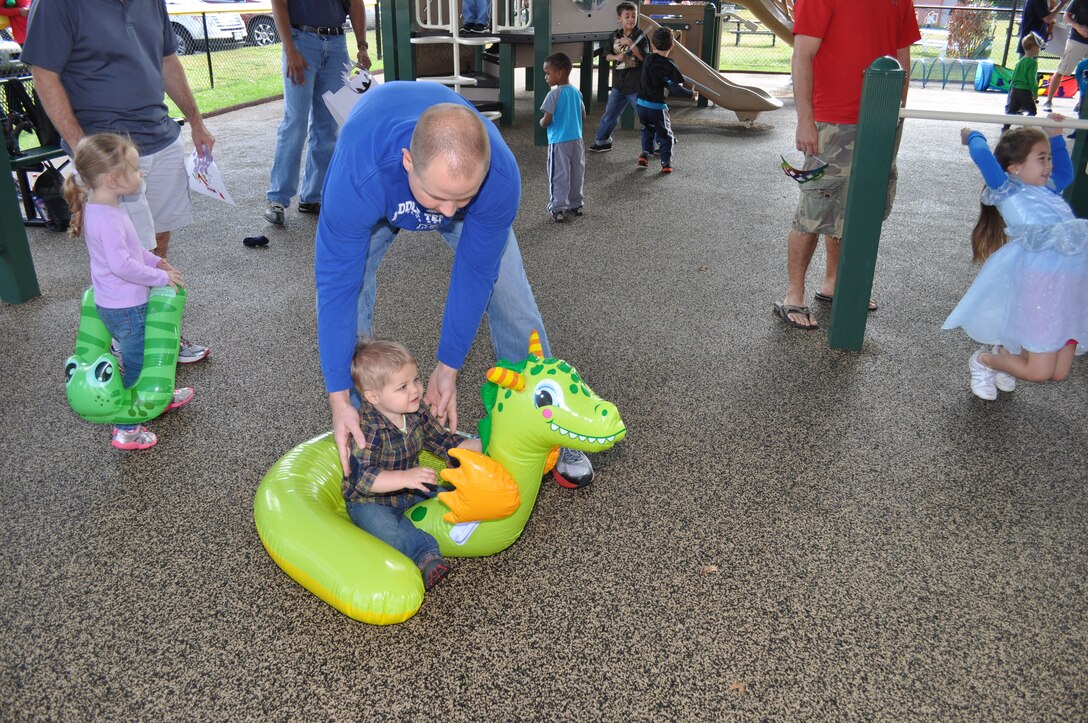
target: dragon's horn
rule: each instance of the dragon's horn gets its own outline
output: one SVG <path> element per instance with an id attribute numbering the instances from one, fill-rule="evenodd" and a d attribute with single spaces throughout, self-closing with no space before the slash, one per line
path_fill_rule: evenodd
<path id="1" fill-rule="evenodd" d="M 538 332 L 534 329 L 531 333 L 529 338 L 528 353 L 536 356 L 542 358 L 544 357 L 542 346 Z"/>
<path id="2" fill-rule="evenodd" d="M 499 367 L 492 367 L 486 374 L 486 378 L 490 381 L 502 387 L 521 392 L 525 387 L 525 381 L 523 376 L 517 372 L 507 369 Z"/>

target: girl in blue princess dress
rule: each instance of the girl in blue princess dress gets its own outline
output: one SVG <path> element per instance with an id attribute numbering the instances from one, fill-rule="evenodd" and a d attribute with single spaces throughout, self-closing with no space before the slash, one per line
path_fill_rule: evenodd
<path id="1" fill-rule="evenodd" d="M 972 339 L 990 348 L 977 350 L 969 360 L 972 393 L 985 400 L 996 400 L 998 390 L 1012 392 L 1018 379 L 1037 382 L 1066 379 L 1075 354 L 1084 353 L 1088 335 L 1088 220 L 1075 218 L 1070 207 L 1059 194 L 1074 178 L 1072 164 L 1060 128 L 1041 129 L 1024 126 L 1005 133 L 991 152 L 982 133 L 965 128 L 960 135 L 985 179 L 981 213 L 972 235 L 973 260 L 985 262 L 973 284 L 942 326 L 945 330 L 961 327 Z M 1060 122 L 1064 117 L 1053 113 L 1050 117 Z"/>

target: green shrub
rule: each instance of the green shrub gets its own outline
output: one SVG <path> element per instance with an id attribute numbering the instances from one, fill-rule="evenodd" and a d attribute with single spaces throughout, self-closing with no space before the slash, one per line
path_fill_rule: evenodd
<path id="1" fill-rule="evenodd" d="M 994 13 L 966 9 L 955 9 L 950 12 L 948 28 L 949 32 L 946 56 L 952 58 L 969 58 L 988 57 L 994 38 Z M 963 5 L 981 7 L 993 7 L 993 0 L 966 0 Z"/>

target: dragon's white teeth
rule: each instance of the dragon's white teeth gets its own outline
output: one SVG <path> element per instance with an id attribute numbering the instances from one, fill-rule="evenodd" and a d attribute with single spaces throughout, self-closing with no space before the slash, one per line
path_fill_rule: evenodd
<path id="1" fill-rule="evenodd" d="M 615 435 L 614 435 L 607 437 L 607 441 L 609 441 L 610 442 L 615 440 Z"/>
<path id="2" fill-rule="evenodd" d="M 559 428 L 556 424 L 552 423 L 550 426 L 552 431 L 557 431 L 560 429 Z"/>

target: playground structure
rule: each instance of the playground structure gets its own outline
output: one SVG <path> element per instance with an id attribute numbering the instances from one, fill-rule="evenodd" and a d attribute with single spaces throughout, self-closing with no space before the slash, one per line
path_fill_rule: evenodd
<path id="1" fill-rule="evenodd" d="M 382 0 L 383 44 L 392 50 L 386 57 L 385 76 L 398 80 L 428 80 L 449 85 L 474 103 L 483 112 L 506 126 L 514 124 L 514 75 L 517 68 L 526 68 L 525 87 L 535 93 L 534 107 L 539 107 L 548 91 L 542 75 L 543 60 L 553 52 L 564 51 L 581 66 L 579 86 L 587 108 L 592 104 L 593 90 L 593 67 L 599 45 L 617 28 L 613 0 L 562 0 L 554 3 L 537 0 L 492 0 L 492 32 L 486 35 L 462 35 L 459 29 L 459 0 Z M 680 31 L 682 46 L 672 54 L 684 74 L 700 92 L 699 106 L 710 103 L 736 112 L 741 121 L 751 122 L 762 112 L 779 109 L 783 104 L 761 89 L 732 83 L 717 72 L 723 14 L 721 1 L 698 5 L 641 5 L 643 30 L 658 26 L 648 15 L 662 16 L 661 23 Z M 787 0 L 747 0 L 762 23 L 788 42 L 792 42 L 791 2 Z M 600 62 L 597 68 L 597 100 L 604 102 L 608 92 L 608 63 Z M 538 145 L 546 144 L 546 131 L 537 127 L 534 138 Z M 634 124 L 628 110 L 622 122 L 626 128 Z"/>

